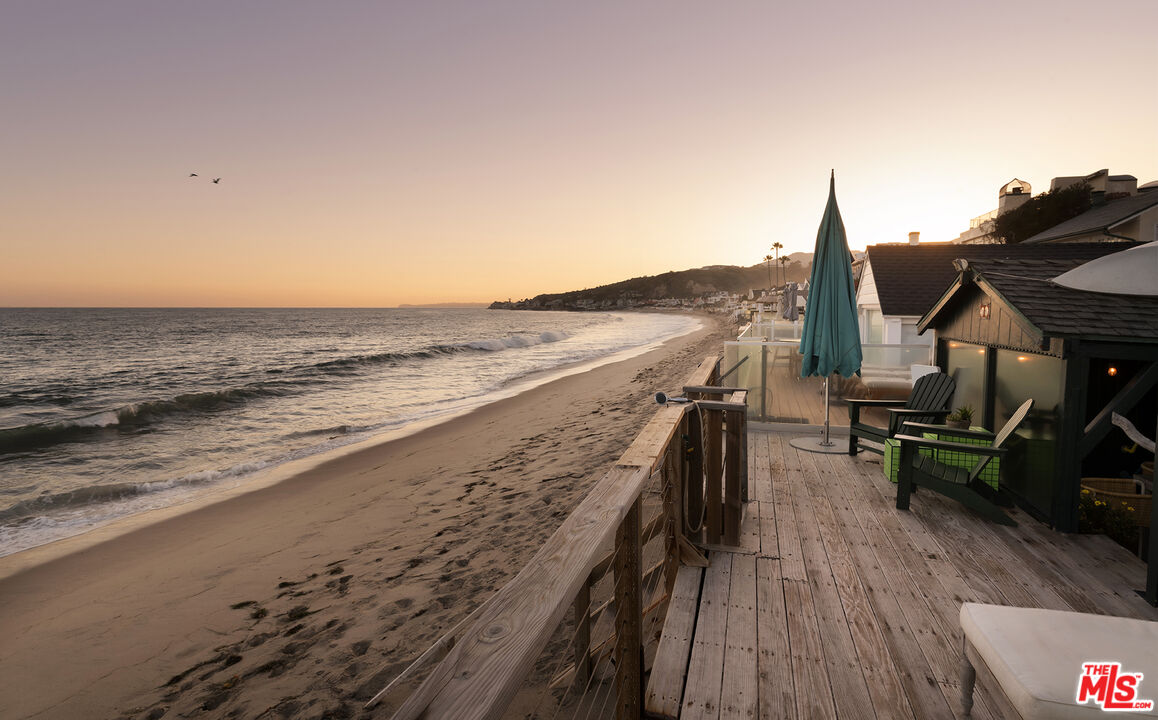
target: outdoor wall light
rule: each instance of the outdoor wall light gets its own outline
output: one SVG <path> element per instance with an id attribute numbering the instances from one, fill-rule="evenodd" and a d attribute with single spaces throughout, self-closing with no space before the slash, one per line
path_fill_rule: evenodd
<path id="1" fill-rule="evenodd" d="M 985 319 L 989 319 L 991 314 L 991 303 L 986 303 L 979 306 L 979 314 L 980 318 Z"/>
<path id="2" fill-rule="evenodd" d="M 1109 366 L 1107 370 L 1107 374 L 1112 377 L 1117 375 L 1117 368 L 1113 366 Z"/>
<path id="3" fill-rule="evenodd" d="M 1026 356 L 1022 355 L 1017 357 L 1018 362 L 1025 362 L 1029 360 L 1030 359 Z"/>

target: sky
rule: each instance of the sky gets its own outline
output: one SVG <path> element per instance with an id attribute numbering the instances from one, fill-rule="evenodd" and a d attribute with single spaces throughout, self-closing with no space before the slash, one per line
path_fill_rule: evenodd
<path id="1" fill-rule="evenodd" d="M 832 171 L 851 248 L 904 240 L 916 230 L 924 241 L 951 240 L 997 204 L 997 189 L 1016 176 L 1043 192 L 1053 176 L 1087 174 L 1099 169 L 1158 181 L 1158 76 L 1153 37 L 1158 1 L 1124 0 L 1109 6 L 1084 1 L 807 3 L 663 1 L 218 2 L 7 0 L 0 32 L 0 306 L 385 306 L 529 297 L 710 264 L 757 264 L 777 241 L 788 252 L 812 251 Z"/>

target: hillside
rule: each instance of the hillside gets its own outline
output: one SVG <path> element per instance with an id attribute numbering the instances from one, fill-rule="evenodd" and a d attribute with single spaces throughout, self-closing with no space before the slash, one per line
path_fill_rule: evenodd
<path id="1" fill-rule="evenodd" d="M 690 301 L 718 292 L 745 294 L 750 290 L 758 291 L 769 286 L 769 271 L 764 262 L 750 267 L 730 266 L 711 266 L 681 271 L 673 271 L 654 276 L 639 277 L 599 287 L 553 294 L 543 294 L 519 301 L 497 301 L 491 304 L 491 309 L 590 309 L 657 304 L 664 300 Z M 781 268 L 771 268 L 774 285 L 782 277 L 788 281 L 802 282 L 807 279 L 809 266 L 794 260 Z"/>

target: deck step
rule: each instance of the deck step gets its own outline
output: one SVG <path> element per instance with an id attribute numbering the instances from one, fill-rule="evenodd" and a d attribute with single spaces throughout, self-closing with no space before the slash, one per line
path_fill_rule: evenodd
<path id="1" fill-rule="evenodd" d="M 703 568 L 682 565 L 677 573 L 671 600 L 648 684 L 645 700 L 645 710 L 649 717 L 678 719 L 691 649 L 702 582 Z"/>

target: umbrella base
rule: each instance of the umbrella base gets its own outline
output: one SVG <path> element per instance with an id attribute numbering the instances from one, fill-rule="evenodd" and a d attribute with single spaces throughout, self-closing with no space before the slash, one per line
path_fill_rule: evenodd
<path id="1" fill-rule="evenodd" d="M 790 440 L 789 443 L 794 448 L 808 452 L 834 454 L 847 453 L 847 443 L 839 443 L 835 442 L 830 438 L 828 446 L 824 445 L 822 437 L 798 437 Z"/>

